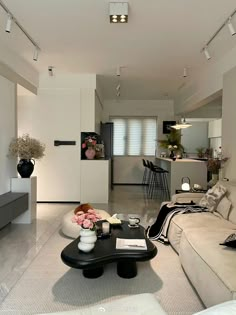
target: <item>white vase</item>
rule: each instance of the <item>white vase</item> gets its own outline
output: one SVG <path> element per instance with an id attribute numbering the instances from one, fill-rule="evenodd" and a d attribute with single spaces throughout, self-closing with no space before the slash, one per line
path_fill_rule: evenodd
<path id="1" fill-rule="evenodd" d="M 81 228 L 80 233 L 80 239 L 78 244 L 78 248 L 82 251 L 85 252 L 89 252 L 94 248 L 96 240 L 97 240 L 96 231 L 97 230 L 93 230 Z"/>

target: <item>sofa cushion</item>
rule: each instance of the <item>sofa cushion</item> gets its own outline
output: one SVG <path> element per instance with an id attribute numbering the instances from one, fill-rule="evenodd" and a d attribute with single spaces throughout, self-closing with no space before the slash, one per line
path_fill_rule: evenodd
<path id="1" fill-rule="evenodd" d="M 179 253 L 179 247 L 181 235 L 183 230 L 187 229 L 207 227 L 218 229 L 236 229 L 236 225 L 226 220 L 219 216 L 215 216 L 212 212 L 203 212 L 201 213 L 193 213 L 179 214 L 173 217 L 170 224 L 168 232 L 168 237 L 169 241 L 175 250 Z"/>
<path id="2" fill-rule="evenodd" d="M 219 181 L 218 183 L 225 186 L 227 190 L 226 197 L 227 195 L 228 199 L 232 202 L 232 205 L 229 214 L 229 221 L 234 222 L 232 223 L 236 224 L 236 181 Z"/>
<path id="3" fill-rule="evenodd" d="M 229 214 L 231 207 L 232 203 L 225 195 L 220 201 L 217 206 L 216 208 L 216 212 L 218 212 L 223 218 L 227 220 L 229 216 Z"/>
<path id="4" fill-rule="evenodd" d="M 207 192 L 202 198 L 199 203 L 199 205 L 203 207 L 207 207 L 209 211 L 213 212 L 216 209 L 217 205 L 221 199 L 226 193 L 227 189 L 222 185 L 218 183 L 217 184 L 207 191 Z"/>
<path id="5" fill-rule="evenodd" d="M 231 300 L 233 301 L 228 301 L 211 307 L 205 310 L 195 313 L 193 314 L 196 315 L 235 315 L 236 313 L 236 300 Z"/>
<path id="6" fill-rule="evenodd" d="M 234 233 L 232 234 L 231 234 L 227 237 L 223 243 L 220 243 L 220 245 L 224 245 L 230 247 L 236 248 L 236 234 Z"/>
<path id="7" fill-rule="evenodd" d="M 199 229 L 186 229 L 182 234 L 180 245 L 180 261 L 187 275 L 203 301 L 207 307 L 236 298 L 236 275 L 235 271 L 236 261 L 236 253 L 234 249 L 218 245 L 221 241 L 221 240 L 226 238 L 231 231 L 232 234 L 233 230 L 225 229 L 197 228 Z"/>

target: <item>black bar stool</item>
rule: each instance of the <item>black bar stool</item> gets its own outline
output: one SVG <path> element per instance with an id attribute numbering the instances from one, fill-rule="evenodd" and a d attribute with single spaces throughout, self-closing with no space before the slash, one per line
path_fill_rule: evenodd
<path id="1" fill-rule="evenodd" d="M 163 200 L 170 200 L 170 196 L 167 177 L 169 173 L 169 172 L 160 167 L 159 167 L 155 165 L 150 161 L 149 160 L 150 165 L 151 175 L 149 185 L 148 196 L 151 198 L 156 197 L 154 196 L 159 197 Z"/>
<path id="2" fill-rule="evenodd" d="M 144 172 L 143 176 L 142 185 L 147 185 L 148 183 L 148 173 L 149 171 L 147 163 L 143 158 L 142 160 L 144 168 Z"/>

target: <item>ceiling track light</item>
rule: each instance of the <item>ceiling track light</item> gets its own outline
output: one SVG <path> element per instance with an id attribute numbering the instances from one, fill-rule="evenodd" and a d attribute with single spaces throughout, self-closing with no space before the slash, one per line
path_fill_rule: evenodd
<path id="1" fill-rule="evenodd" d="M 53 76 L 54 75 L 53 72 L 53 68 L 55 67 L 51 66 L 48 66 L 48 72 L 49 76 Z"/>
<path id="2" fill-rule="evenodd" d="M 11 32 L 11 28 L 13 19 L 12 15 L 8 13 L 8 17 L 5 29 L 6 32 L 9 33 Z"/>
<path id="3" fill-rule="evenodd" d="M 25 35 L 35 48 L 36 49 L 37 47 L 37 54 L 34 50 L 33 59 L 33 60 L 37 61 L 38 59 L 38 54 L 40 50 L 39 46 L 37 44 L 33 39 L 23 27 L 16 19 L 14 16 L 2 1 L 0 0 L 0 5 L 5 12 L 7 13 L 8 17 L 5 30 L 8 33 L 12 32 L 11 31 L 12 21 L 14 21 L 14 24 L 18 26 L 18 27 L 22 32 Z"/>
<path id="4" fill-rule="evenodd" d="M 120 68 L 118 65 L 116 72 L 116 76 L 120 76 L 121 75 Z"/>
<path id="5" fill-rule="evenodd" d="M 184 67 L 183 72 L 183 76 L 184 78 L 188 76 L 187 69 L 188 68 Z"/>
<path id="6" fill-rule="evenodd" d="M 127 23 L 128 21 L 128 3 L 126 2 L 110 2 L 109 5 L 109 11 L 110 19 L 110 23 Z"/>
<path id="7" fill-rule="evenodd" d="M 231 18 L 232 17 L 230 17 L 227 24 L 229 29 L 230 33 L 232 36 L 236 34 L 236 32 L 233 25 L 232 26 Z"/>
<path id="8" fill-rule="evenodd" d="M 209 59 L 210 61 L 211 57 L 208 51 L 207 47 L 205 47 L 203 51 L 204 51 L 205 56 L 208 61 Z"/>
<path id="9" fill-rule="evenodd" d="M 35 46 L 33 56 L 33 60 L 36 61 L 38 60 L 38 56 L 39 52 L 38 47 Z"/>
<path id="10" fill-rule="evenodd" d="M 207 48 L 209 45 L 215 38 L 219 33 L 225 26 L 225 25 L 229 25 L 228 26 L 230 33 L 232 36 L 236 34 L 236 32 L 234 28 L 232 23 L 231 22 L 232 17 L 236 14 L 236 8 L 232 13 L 224 22 L 217 30 L 208 41 L 201 50 L 200 53 L 204 52 L 205 55 L 208 61 L 211 58 L 209 53 L 207 49 Z"/>

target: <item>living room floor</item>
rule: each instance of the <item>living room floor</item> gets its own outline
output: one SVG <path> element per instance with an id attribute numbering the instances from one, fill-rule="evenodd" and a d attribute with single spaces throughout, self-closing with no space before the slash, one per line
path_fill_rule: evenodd
<path id="1" fill-rule="evenodd" d="M 5 301 L 6 297 L 12 292 L 23 275 L 45 246 L 52 237 L 60 229 L 61 220 L 64 214 L 77 206 L 76 204 L 60 203 L 61 204 L 47 203 L 37 203 L 37 218 L 31 225 L 21 224 L 10 224 L 0 231 L 0 286 L 0 303 Z M 115 213 L 131 214 L 135 214 L 140 217 L 142 225 L 146 227 L 151 224 L 155 220 L 159 210 L 161 201 L 155 199 L 151 200 L 146 198 L 144 187 L 140 186 L 125 185 L 115 186 L 110 196 L 110 200 L 108 204 L 91 204 L 96 208 L 107 210 L 111 215 Z M 192 296 L 194 297 L 194 309 L 201 310 L 202 306 L 193 290 Z M 166 253 L 172 249 L 158 243 L 164 247 L 158 245 L 160 252 Z M 172 261 L 178 261 L 177 254 L 173 253 Z M 192 314 L 188 309 L 187 312 L 177 314 Z M 182 274 L 181 268 L 178 266 L 178 278 L 180 271 Z M 184 273 L 182 275 L 184 281 L 186 281 Z M 189 285 L 185 282 L 184 286 Z"/>

